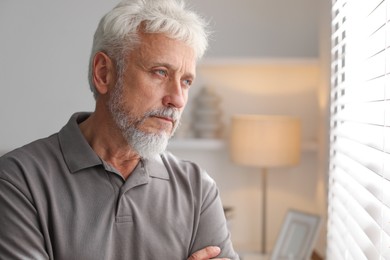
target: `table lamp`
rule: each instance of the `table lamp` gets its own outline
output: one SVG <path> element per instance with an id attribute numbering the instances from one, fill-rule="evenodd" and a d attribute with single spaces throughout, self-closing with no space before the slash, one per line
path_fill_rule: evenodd
<path id="1" fill-rule="evenodd" d="M 234 115 L 232 119 L 230 139 L 230 155 L 233 162 L 240 165 L 256 167 L 261 168 L 262 180 L 262 220 L 261 253 L 266 254 L 266 229 L 267 207 L 267 172 L 269 168 L 277 167 L 290 166 L 298 164 L 300 160 L 301 148 L 301 128 L 300 119 L 288 116 L 270 115 Z"/>

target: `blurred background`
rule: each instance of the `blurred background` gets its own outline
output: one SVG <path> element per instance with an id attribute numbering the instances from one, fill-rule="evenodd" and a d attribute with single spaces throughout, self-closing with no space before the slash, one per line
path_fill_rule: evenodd
<path id="1" fill-rule="evenodd" d="M 285 115 L 299 118 L 302 126 L 300 161 L 295 166 L 270 168 L 267 183 L 267 252 L 272 250 L 287 211 L 293 209 L 321 215 L 323 219 L 322 228 L 314 249 L 321 255 L 325 253 L 325 225 L 326 221 L 328 101 L 330 38 L 330 3 L 326 1 L 298 0 L 294 1 L 284 0 L 200 0 L 186 2 L 209 21 L 212 32 L 209 50 L 198 66 L 198 77 L 192 89 L 181 127 L 168 149 L 180 157 L 198 162 L 217 181 L 223 203 L 229 210 L 228 221 L 235 247 L 240 252 L 259 252 L 261 243 L 263 182 L 260 168 L 232 163 L 229 140 L 232 116 L 238 114 Z M 87 82 L 88 61 L 94 32 L 101 17 L 118 2 L 113 0 L 54 1 L 50 0 L 20 1 L 2 0 L 0 4 L 0 58 L 0 78 L 1 82 L 0 109 L 0 154 L 37 139 L 59 131 L 75 111 L 93 111 L 94 101 Z"/>

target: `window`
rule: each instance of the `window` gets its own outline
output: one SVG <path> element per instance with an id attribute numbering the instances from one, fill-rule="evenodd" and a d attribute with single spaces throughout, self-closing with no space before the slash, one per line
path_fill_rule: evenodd
<path id="1" fill-rule="evenodd" d="M 329 179 L 328 234 L 327 259 L 335 260 L 342 259 L 358 260 L 362 259 L 375 260 L 390 259 L 390 98 L 390 26 L 388 22 L 390 17 L 390 0 L 332 0 L 332 64 L 330 122 L 330 171 Z"/>

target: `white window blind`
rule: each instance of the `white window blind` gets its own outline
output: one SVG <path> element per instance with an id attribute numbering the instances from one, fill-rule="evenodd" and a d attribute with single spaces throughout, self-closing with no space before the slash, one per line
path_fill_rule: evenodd
<path id="1" fill-rule="evenodd" d="M 328 234 L 327 259 L 333 260 L 344 259 L 358 260 L 362 259 L 375 260 L 390 259 L 390 98 L 390 26 L 389 22 L 390 14 L 390 0 L 332 0 L 332 71 L 330 135 L 330 158 L 328 224 Z"/>

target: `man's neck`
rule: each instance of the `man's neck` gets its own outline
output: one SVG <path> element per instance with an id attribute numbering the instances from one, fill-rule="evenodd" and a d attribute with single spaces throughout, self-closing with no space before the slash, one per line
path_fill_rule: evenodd
<path id="1" fill-rule="evenodd" d="M 108 163 L 120 172 L 124 179 L 127 179 L 135 168 L 140 160 L 140 156 L 134 151 L 130 147 L 112 120 L 105 118 L 100 118 L 97 113 L 92 113 L 89 118 L 88 118 L 79 125 L 81 131 L 89 144 L 98 156 L 103 160 Z M 105 124 L 101 124 L 100 122 L 105 122 Z"/>

